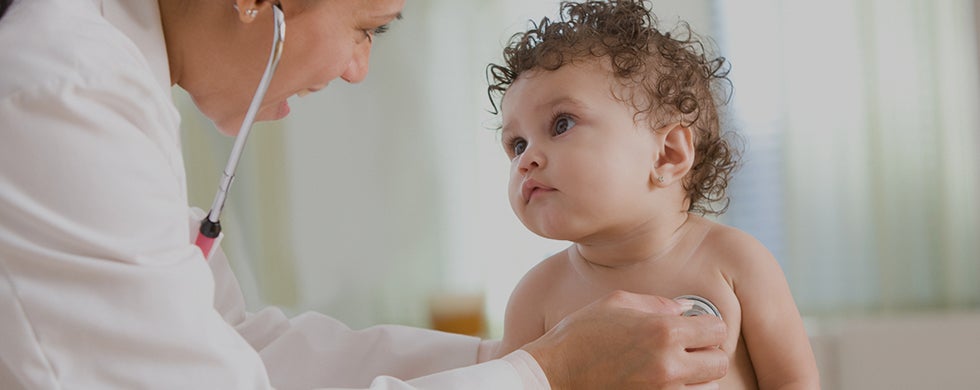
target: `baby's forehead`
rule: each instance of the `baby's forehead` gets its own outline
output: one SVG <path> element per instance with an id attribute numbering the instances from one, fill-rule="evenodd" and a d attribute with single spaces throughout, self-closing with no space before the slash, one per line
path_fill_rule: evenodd
<path id="1" fill-rule="evenodd" d="M 617 90 L 621 89 L 618 82 L 614 80 L 612 71 L 595 60 L 590 61 L 570 61 L 553 68 L 548 68 L 540 66 L 521 72 L 514 80 L 503 94 L 501 111 L 505 113 L 511 110 L 516 105 L 525 106 L 530 102 L 537 106 L 552 106 L 558 103 L 565 103 L 577 105 L 582 105 L 582 100 L 588 100 L 588 96 L 594 96 L 599 93 L 610 94 Z"/>
<path id="2" fill-rule="evenodd" d="M 654 98 L 654 92 L 647 86 L 656 84 L 659 74 L 647 74 L 635 74 L 628 77 L 620 77 L 613 67 L 611 59 L 607 56 L 592 57 L 586 58 L 579 58 L 567 60 L 557 68 L 549 69 L 538 67 L 526 71 L 519 75 L 513 84 L 536 84 L 535 80 L 547 74 L 558 72 L 567 72 L 571 69 L 580 74 L 591 76 L 601 75 L 602 83 L 581 83 L 575 87 L 580 90 L 585 89 L 592 89 L 594 93 L 602 93 L 628 104 L 636 105 L 638 107 L 649 107 Z M 580 79 L 572 79 L 570 83 L 578 83 Z M 502 98 L 506 99 L 506 91 Z"/>
<path id="3" fill-rule="evenodd" d="M 540 125 L 540 121 L 553 117 L 560 113 L 572 114 L 580 118 L 595 118 L 613 115 L 630 115 L 636 123 L 647 122 L 655 115 L 648 105 L 636 104 L 650 100 L 642 95 L 644 90 L 633 85 L 627 85 L 612 78 L 605 78 L 603 83 L 584 83 L 590 86 L 585 88 L 568 87 L 568 85 L 544 84 L 535 84 L 538 78 L 547 76 L 552 71 L 540 70 L 521 81 L 515 82 L 516 88 L 509 90 L 504 94 L 500 110 L 501 123 L 498 129 L 502 135 L 522 132 L 528 126 L 534 127 Z M 507 93 L 515 93 L 521 97 L 509 96 Z M 619 108 L 611 109 L 610 102 Z"/>

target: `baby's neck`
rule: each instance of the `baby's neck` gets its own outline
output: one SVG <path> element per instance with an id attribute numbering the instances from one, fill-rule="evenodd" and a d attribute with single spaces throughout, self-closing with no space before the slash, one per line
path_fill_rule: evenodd
<path id="1" fill-rule="evenodd" d="M 597 268 L 620 269 L 632 268 L 638 265 L 656 263 L 662 258 L 669 254 L 684 234 L 684 228 L 691 217 L 689 213 L 683 212 L 648 221 L 628 231 L 613 237 L 594 238 L 577 242 L 570 248 L 574 257 L 578 257 L 589 266 Z"/>

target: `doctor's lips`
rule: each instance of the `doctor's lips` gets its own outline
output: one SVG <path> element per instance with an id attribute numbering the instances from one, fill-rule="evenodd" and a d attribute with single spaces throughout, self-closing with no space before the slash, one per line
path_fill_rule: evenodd
<path id="1" fill-rule="evenodd" d="M 324 88 L 326 86 L 324 85 L 320 86 L 319 86 L 302 90 L 296 93 L 295 95 L 301 98 L 306 96 L 310 94 L 311 93 L 316 92 Z"/>
<path id="2" fill-rule="evenodd" d="M 530 179 L 525 179 L 522 183 L 521 190 L 522 198 L 524 199 L 525 203 L 529 203 L 532 197 L 536 195 L 548 192 L 555 191 L 555 189 L 544 185 L 537 181 L 529 178 Z"/>

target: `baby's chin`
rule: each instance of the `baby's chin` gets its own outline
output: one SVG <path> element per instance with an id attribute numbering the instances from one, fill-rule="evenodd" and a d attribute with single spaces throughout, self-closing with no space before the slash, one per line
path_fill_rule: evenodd
<path id="1" fill-rule="evenodd" d="M 578 236 L 573 235 L 561 226 L 555 226 L 555 224 L 544 221 L 526 221 L 520 218 L 519 218 L 524 226 L 530 231 L 535 234 L 546 239 L 567 241 L 571 241 Z"/>

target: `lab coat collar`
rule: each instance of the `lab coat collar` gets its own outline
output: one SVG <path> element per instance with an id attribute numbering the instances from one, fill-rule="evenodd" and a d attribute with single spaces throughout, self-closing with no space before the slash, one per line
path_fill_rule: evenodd
<path id="1" fill-rule="evenodd" d="M 170 77 L 169 63 L 159 7 L 157 0 L 92 0 L 100 5 L 103 16 L 113 25 L 130 38 L 134 42 L 146 59 L 150 68 L 161 87 L 169 95 L 172 84 Z"/>

